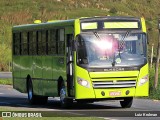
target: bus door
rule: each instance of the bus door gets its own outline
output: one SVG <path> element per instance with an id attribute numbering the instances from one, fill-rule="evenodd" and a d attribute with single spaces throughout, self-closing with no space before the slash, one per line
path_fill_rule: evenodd
<path id="1" fill-rule="evenodd" d="M 68 95 L 69 97 L 73 96 L 73 89 L 74 91 L 73 86 L 73 55 L 72 46 L 73 34 L 67 34 L 67 55 L 66 53 L 67 57 L 67 71 L 66 69 L 67 73 L 67 89 Z"/>

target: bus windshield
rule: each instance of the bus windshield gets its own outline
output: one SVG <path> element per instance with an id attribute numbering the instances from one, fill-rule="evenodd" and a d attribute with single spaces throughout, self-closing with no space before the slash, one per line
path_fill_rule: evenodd
<path id="1" fill-rule="evenodd" d="M 130 33 L 126 35 L 126 33 L 117 34 L 91 33 L 83 33 L 77 37 L 77 64 L 81 66 L 88 67 L 106 67 L 121 66 L 125 67 L 126 66 L 137 66 L 145 64 L 146 58 L 146 51 L 147 46 L 146 41 L 146 35 L 143 33 Z"/>

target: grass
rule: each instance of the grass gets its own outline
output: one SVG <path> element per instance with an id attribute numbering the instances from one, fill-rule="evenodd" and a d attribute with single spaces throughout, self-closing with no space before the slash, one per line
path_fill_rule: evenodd
<path id="1" fill-rule="evenodd" d="M 77 117 L 75 114 L 74 117 L 70 117 L 71 114 L 67 113 L 65 114 L 62 112 L 58 112 L 58 114 L 61 114 L 57 117 L 44 117 L 30 118 L 24 118 L 18 117 L 6 118 L 2 118 L 0 117 L 0 120 L 76 120 L 74 119 L 79 120 L 102 120 L 102 119 L 94 117 Z M 8 109 L 3 107 L 4 108 L 0 107 L 0 115 L 1 117 L 2 112 L 1 114 L 1 111 L 5 112 L 5 111 L 9 112 L 7 111 L 13 111 L 13 112 L 17 111 L 21 111 L 16 108 L 14 108 L 10 109 L 12 108 Z M 54 111 L 53 110 L 53 114 L 56 114 Z M 65 117 L 63 117 L 64 114 Z M 29 112 L 28 110 L 27 112 Z M 56 116 L 58 115 L 54 115 Z"/>
<path id="2" fill-rule="evenodd" d="M 76 120 L 103 120 L 99 118 L 93 118 L 93 117 L 43 117 L 43 118 L 3 118 L 2 120 L 75 120 L 76 119 Z M 0 119 L 1 120 L 1 119 Z"/>
<path id="3" fill-rule="evenodd" d="M 13 83 L 12 79 L 0 79 L 0 84 L 5 85 L 12 85 Z"/>
<path id="4" fill-rule="evenodd" d="M 155 75 L 155 69 L 153 68 L 150 69 L 150 84 L 149 84 L 149 97 L 150 99 L 157 99 L 160 100 L 160 70 L 159 70 L 159 80 L 158 80 L 158 86 L 157 89 L 154 88 L 154 78 L 155 76 L 154 76 Z M 159 69 L 160 69 L 160 68 Z"/>
<path id="5" fill-rule="evenodd" d="M 157 22 L 159 15 L 160 17 L 160 12 L 156 10 L 160 9 L 159 8 L 160 2 L 159 0 L 134 0 L 134 2 L 131 0 L 78 0 L 44 0 L 10 0 L 1 0 L 0 3 L 0 27 L 1 25 L 0 34 L 0 47 L 2 52 L 0 52 L 0 71 L 3 67 L 5 72 L 6 71 L 8 70 L 8 62 L 11 61 L 11 42 L 12 38 L 11 31 L 12 26 L 22 24 L 34 23 L 32 22 L 37 19 L 42 19 L 43 23 L 44 22 L 48 20 L 63 19 L 70 19 L 79 17 L 104 16 L 108 15 L 121 16 L 132 16 L 139 17 L 144 16 L 146 20 L 147 28 L 153 28 L 149 30 L 148 30 L 150 42 L 149 46 L 150 52 L 151 50 L 151 44 L 154 43 L 154 48 L 158 47 L 157 46 L 158 37 Z M 114 8 L 117 12 L 111 12 Z M 153 50 L 156 51 L 156 49 Z M 3 45 L 3 50 L 2 48 Z"/>

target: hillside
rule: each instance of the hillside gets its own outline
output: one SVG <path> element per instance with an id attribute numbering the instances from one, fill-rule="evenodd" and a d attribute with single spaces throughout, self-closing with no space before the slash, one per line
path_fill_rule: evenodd
<path id="1" fill-rule="evenodd" d="M 1 25 L 0 34 L 0 49 L 1 47 L 0 56 L 0 71 L 2 70 L 2 66 L 6 71 L 8 68 L 8 64 L 10 60 L 11 62 L 11 40 L 12 36 L 11 31 L 12 26 L 16 25 L 23 24 L 33 23 L 34 20 L 39 19 L 43 21 L 61 19 L 68 19 L 81 17 L 96 16 L 104 16 L 108 15 L 115 16 L 134 16 L 139 17 L 144 16 L 146 20 L 149 36 L 149 56 L 150 54 L 150 47 L 153 42 L 155 46 L 156 49 L 157 45 L 158 35 L 157 24 L 158 16 L 160 16 L 160 9 L 159 11 L 160 1 L 158 0 L 104 0 L 0 0 L 0 27 Z"/>

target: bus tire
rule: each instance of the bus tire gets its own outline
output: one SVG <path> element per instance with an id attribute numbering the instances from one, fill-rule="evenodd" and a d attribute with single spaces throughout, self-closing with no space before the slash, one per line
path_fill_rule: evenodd
<path id="1" fill-rule="evenodd" d="M 70 99 L 66 98 L 66 91 L 64 86 L 61 86 L 60 91 L 60 99 L 61 107 L 64 108 L 70 108 L 73 102 L 73 99 Z"/>
<path id="2" fill-rule="evenodd" d="M 33 87 L 31 79 L 29 79 L 27 83 L 27 90 L 28 98 L 28 102 L 31 104 L 36 104 L 37 100 L 38 102 L 38 98 L 35 94 L 34 96 L 33 90 Z"/>
<path id="3" fill-rule="evenodd" d="M 29 78 L 27 85 L 27 86 L 28 100 L 31 105 L 36 104 L 46 104 L 48 100 L 48 98 L 49 97 L 45 96 L 34 95 L 32 82 Z"/>
<path id="4" fill-rule="evenodd" d="M 126 99 L 125 97 L 123 101 L 120 101 L 121 107 L 124 108 L 130 108 L 132 105 L 133 101 L 133 97 L 127 97 Z"/>

